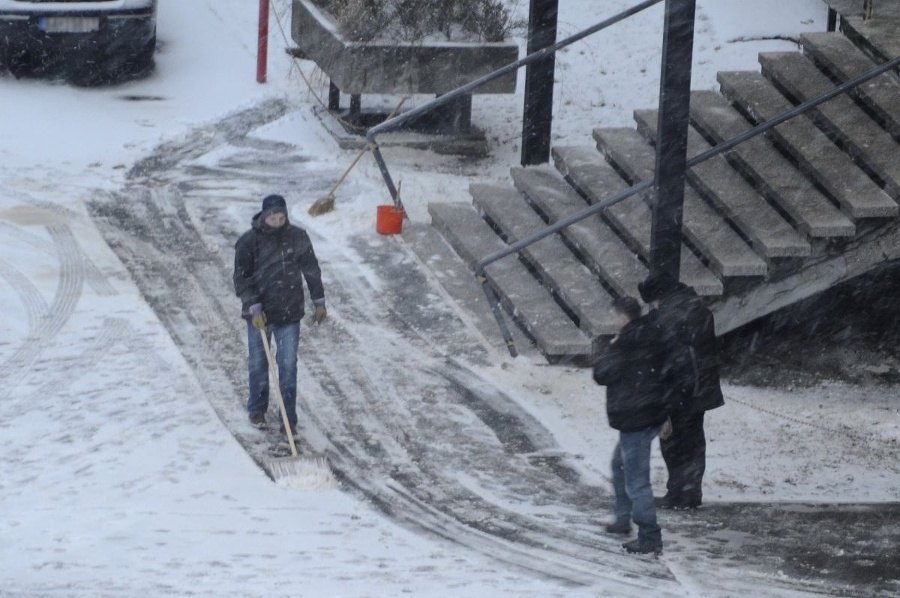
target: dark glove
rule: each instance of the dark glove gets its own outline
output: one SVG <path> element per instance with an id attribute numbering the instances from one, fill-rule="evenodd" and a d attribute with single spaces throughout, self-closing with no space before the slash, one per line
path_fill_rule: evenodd
<path id="1" fill-rule="evenodd" d="M 265 330 L 266 326 L 266 318 L 260 303 L 252 304 L 248 311 L 251 316 L 252 325 L 259 330 Z"/>
<path id="2" fill-rule="evenodd" d="M 317 325 L 321 324 L 327 317 L 327 311 L 324 306 L 316 307 L 313 316 L 313 323 Z"/>

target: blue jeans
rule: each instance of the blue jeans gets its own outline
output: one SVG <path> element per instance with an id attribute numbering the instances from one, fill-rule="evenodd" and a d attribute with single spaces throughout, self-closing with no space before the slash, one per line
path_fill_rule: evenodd
<path id="1" fill-rule="evenodd" d="M 299 340 L 299 322 L 280 326 L 269 325 L 266 331 L 278 370 L 279 384 L 290 424 L 294 427 L 297 423 L 296 398 L 297 364 Z M 269 399 L 269 377 L 268 364 L 260 331 L 247 321 L 248 341 L 249 396 L 247 407 L 249 413 L 263 413 L 267 411 Z M 271 344 L 274 337 L 274 346 Z"/>
<path id="2" fill-rule="evenodd" d="M 615 496 L 615 512 L 616 522 L 623 523 L 633 520 L 638 527 L 638 538 L 643 543 L 662 546 L 661 530 L 657 522 L 654 500 L 650 479 L 650 458 L 652 441 L 658 436 L 661 425 L 633 432 L 620 432 L 620 439 L 614 450 L 612 461 L 612 479 Z"/>

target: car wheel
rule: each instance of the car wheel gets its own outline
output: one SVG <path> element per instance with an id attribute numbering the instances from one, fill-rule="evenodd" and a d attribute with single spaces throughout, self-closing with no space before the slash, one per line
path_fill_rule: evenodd
<path id="1" fill-rule="evenodd" d="M 39 70 L 40 60 L 33 54 L 26 51 L 18 51 L 8 50 L 4 56 L 6 67 L 13 76 L 17 79 L 32 76 Z"/>
<path id="2" fill-rule="evenodd" d="M 154 58 L 157 42 L 155 31 L 152 38 L 141 48 L 136 52 L 133 63 L 135 74 L 143 74 L 149 72 L 154 67 Z"/>

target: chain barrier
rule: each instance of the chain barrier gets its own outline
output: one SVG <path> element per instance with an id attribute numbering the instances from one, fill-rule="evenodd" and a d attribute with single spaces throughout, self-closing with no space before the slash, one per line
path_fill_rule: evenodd
<path id="1" fill-rule="evenodd" d="M 875 446 L 873 435 L 863 435 L 849 428 L 843 429 L 830 428 L 813 422 L 807 421 L 769 409 L 743 401 L 732 396 L 726 396 L 726 402 L 733 402 L 776 418 L 816 429 L 831 435 L 840 435 L 866 447 L 875 455 L 893 454 L 896 458 L 896 452 L 898 448 L 898 443 L 896 439 L 885 439 L 885 445 L 893 444 L 893 453 L 888 446 Z"/>

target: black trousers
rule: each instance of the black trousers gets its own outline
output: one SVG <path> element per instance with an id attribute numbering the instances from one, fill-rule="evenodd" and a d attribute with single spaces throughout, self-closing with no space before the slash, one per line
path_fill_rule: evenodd
<path id="1" fill-rule="evenodd" d="M 704 412 L 695 413 L 677 412 L 671 416 L 673 432 L 668 440 L 660 440 L 661 451 L 668 470 L 667 490 L 669 495 L 678 500 L 699 503 L 702 499 L 702 479 L 705 472 L 706 444 L 704 429 Z"/>

